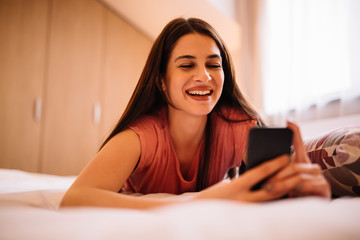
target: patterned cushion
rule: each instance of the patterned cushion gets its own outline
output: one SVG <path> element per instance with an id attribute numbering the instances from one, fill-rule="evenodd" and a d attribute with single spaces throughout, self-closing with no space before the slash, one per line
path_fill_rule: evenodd
<path id="1" fill-rule="evenodd" d="M 333 195 L 338 196 L 352 195 L 353 196 L 360 196 L 360 126 L 352 126 L 334 130 L 319 137 L 305 141 L 305 147 L 312 162 L 320 165 L 323 170 L 323 174 L 327 178 L 331 185 Z"/>

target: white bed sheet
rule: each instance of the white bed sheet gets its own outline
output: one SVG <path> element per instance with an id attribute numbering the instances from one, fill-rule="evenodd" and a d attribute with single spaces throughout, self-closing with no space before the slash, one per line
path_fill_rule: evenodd
<path id="1" fill-rule="evenodd" d="M 64 193 L 75 177 L 62 177 L 11 170 L 0 169 L 0 239 L 145 239 L 360 239 L 360 198 L 344 198 L 328 201 L 317 198 L 290 199 L 258 204 L 237 203 L 229 201 L 212 200 L 191 202 L 144 211 L 103 208 L 82 207 L 58 209 L 58 205 Z M 144 197 L 175 197 L 166 195 L 152 195 Z M 183 198 L 190 195 L 182 195 Z"/>

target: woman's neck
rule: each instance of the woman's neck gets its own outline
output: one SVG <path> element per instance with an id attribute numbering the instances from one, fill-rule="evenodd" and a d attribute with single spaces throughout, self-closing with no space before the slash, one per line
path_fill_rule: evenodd
<path id="1" fill-rule="evenodd" d="M 169 106 L 168 113 L 168 121 L 170 134 L 172 138 L 174 145 L 176 149 L 181 148 L 188 148 L 193 149 L 198 147 L 204 134 L 207 121 L 207 116 L 193 116 L 188 114 L 183 111 L 177 110 Z"/>

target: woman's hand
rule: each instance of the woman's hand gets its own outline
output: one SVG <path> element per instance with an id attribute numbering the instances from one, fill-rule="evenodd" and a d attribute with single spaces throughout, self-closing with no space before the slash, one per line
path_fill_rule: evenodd
<path id="1" fill-rule="evenodd" d="M 293 143 L 295 154 L 291 164 L 289 155 L 283 155 L 272 160 L 266 162 L 246 172 L 236 179 L 230 182 L 222 182 L 202 191 L 197 195 L 196 199 L 211 198 L 219 198 L 233 200 L 253 202 L 259 202 L 277 199 L 283 196 L 287 195 L 291 197 L 296 197 L 314 195 L 330 199 L 331 193 L 329 184 L 322 174 L 320 167 L 316 164 L 312 164 L 305 150 L 299 129 L 295 124 L 288 123 L 288 127 L 293 131 Z M 271 177 L 261 189 L 254 191 L 250 189 L 259 182 L 269 177 Z"/>
<path id="2" fill-rule="evenodd" d="M 295 153 L 291 164 L 279 172 L 273 177 L 269 180 L 265 186 L 272 192 L 276 192 L 278 191 L 282 192 L 290 188 L 292 190 L 288 193 L 290 197 L 294 197 L 314 195 L 319 196 L 326 198 L 330 198 L 331 194 L 330 185 L 322 174 L 320 166 L 316 164 L 312 164 L 306 152 L 301 136 L 299 128 L 295 124 L 288 122 L 288 126 L 293 132 L 293 144 Z"/>
<path id="3" fill-rule="evenodd" d="M 200 192 L 196 197 L 196 199 L 213 198 L 227 199 L 232 200 L 252 202 L 259 202 L 272 200 L 280 198 L 291 190 L 291 188 L 286 189 L 287 186 L 284 186 L 281 191 L 269 191 L 269 189 L 264 188 L 254 191 L 250 189 L 259 182 L 268 177 L 285 168 L 290 165 L 290 160 L 288 155 L 283 155 L 272 160 L 262 164 L 248 171 L 247 171 L 236 179 L 230 182 L 221 182 L 210 187 Z"/>

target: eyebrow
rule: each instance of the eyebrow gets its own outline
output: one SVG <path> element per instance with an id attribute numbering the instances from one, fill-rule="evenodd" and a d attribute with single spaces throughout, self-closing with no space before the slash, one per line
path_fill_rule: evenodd
<path id="1" fill-rule="evenodd" d="M 175 60 L 175 62 L 181 59 L 196 59 L 196 57 L 191 55 L 182 55 L 178 57 Z M 217 54 L 214 54 L 207 56 L 207 59 L 212 59 L 217 58 L 221 59 L 221 56 Z"/>

